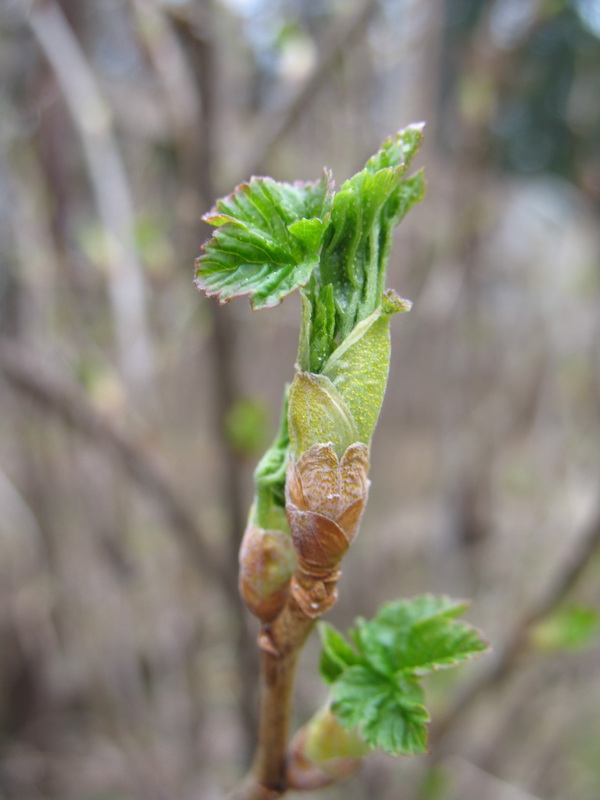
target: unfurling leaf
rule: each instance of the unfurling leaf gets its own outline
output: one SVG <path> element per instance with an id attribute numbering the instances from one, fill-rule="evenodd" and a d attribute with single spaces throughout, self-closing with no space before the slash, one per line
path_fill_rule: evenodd
<path id="1" fill-rule="evenodd" d="M 330 626 L 320 625 L 323 648 L 320 666 L 322 677 L 331 687 L 332 709 L 343 725 L 349 728 L 356 728 L 365 741 L 390 753 L 405 755 L 426 752 L 426 723 L 430 717 L 423 705 L 423 693 L 418 681 L 421 676 L 482 654 L 488 648 L 477 631 L 467 624 L 454 619 L 465 609 L 465 604 L 448 598 L 424 595 L 408 600 L 401 600 L 384 605 L 370 622 L 359 618 L 350 634 L 352 645 Z"/>
<path id="2" fill-rule="evenodd" d="M 412 206 L 423 198 L 425 186 L 422 171 L 405 180 L 404 176 L 422 141 L 423 125 L 415 125 L 401 131 L 385 142 L 379 152 L 369 160 L 363 170 L 344 183 L 334 198 L 330 222 L 325 235 L 319 268 L 319 278 L 322 285 L 332 284 L 338 312 L 336 330 L 341 344 L 358 323 L 374 312 L 380 304 L 385 285 L 385 275 L 391 247 L 393 229 Z"/>
<path id="3" fill-rule="evenodd" d="M 332 186 L 330 173 L 324 173 L 322 179 L 314 183 L 298 184 L 279 183 L 269 178 L 253 178 L 247 183 L 242 184 L 229 196 L 218 201 L 215 208 L 204 217 L 205 221 L 217 227 L 196 264 L 196 286 L 210 296 L 217 296 L 220 302 L 226 302 L 236 296 L 249 295 L 252 309 L 275 306 L 290 292 L 307 283 L 319 260 L 319 253 L 324 235 L 329 222 L 329 212 L 332 201 Z"/>
<path id="4" fill-rule="evenodd" d="M 358 440 L 368 444 L 371 438 L 379 416 L 387 383 L 390 359 L 390 318 L 393 313 L 410 310 L 410 303 L 398 297 L 392 292 L 388 292 L 375 312 L 358 324 L 344 341 L 332 354 L 324 366 L 323 374 L 329 378 L 344 400 L 354 419 L 358 433 Z"/>
<path id="5" fill-rule="evenodd" d="M 337 455 L 341 456 L 348 446 L 358 440 L 358 431 L 352 415 L 340 394 L 327 377 L 316 374 L 297 372 L 291 386 L 289 396 L 288 422 L 291 457 L 297 459 L 313 445 L 323 443 L 331 443 Z"/>

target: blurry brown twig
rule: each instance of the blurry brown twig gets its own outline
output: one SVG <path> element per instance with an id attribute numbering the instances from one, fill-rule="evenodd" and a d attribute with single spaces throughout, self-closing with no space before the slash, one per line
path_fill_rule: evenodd
<path id="1" fill-rule="evenodd" d="M 129 186 L 116 139 L 110 112 L 103 99 L 87 59 L 60 6 L 53 0 L 35 2 L 25 18 L 54 72 L 75 125 L 80 135 L 88 171 L 100 218 L 106 234 L 109 293 L 115 321 L 121 374 L 125 384 L 135 391 L 137 400 L 148 399 L 153 377 L 153 354 L 147 321 L 144 276 L 134 243 L 134 211 Z"/>
<path id="2" fill-rule="evenodd" d="M 257 723 L 255 690 L 258 662 L 253 634 L 248 627 L 243 605 L 237 591 L 238 550 L 246 523 L 246 512 L 243 495 L 244 466 L 226 434 L 226 419 L 240 394 L 235 319 L 227 308 L 216 309 L 214 304 L 208 304 L 207 310 L 211 320 L 211 356 L 214 393 L 213 417 L 223 457 L 222 505 L 227 514 L 227 529 L 228 561 L 232 580 L 236 587 L 230 601 L 236 604 L 235 660 L 237 665 L 240 694 L 239 704 L 243 738 L 242 748 L 247 761 L 251 756 Z M 217 88 L 218 76 L 215 57 L 215 37 L 211 35 L 213 22 L 213 4 L 207 1 L 201 4 L 186 3 L 175 9 L 169 9 L 169 17 L 194 77 L 201 112 L 194 141 L 196 147 L 182 152 L 183 174 L 195 182 L 195 188 L 206 210 L 214 202 L 216 194 L 214 176 L 219 173 L 219 160 L 217 144 Z M 194 240 L 198 233 L 194 229 Z"/>
<path id="3" fill-rule="evenodd" d="M 24 346 L 4 340 L 0 342 L 0 370 L 15 389 L 25 394 L 72 428 L 89 437 L 101 448 L 112 455 L 135 482 L 148 492 L 170 524 L 182 548 L 204 577 L 215 580 L 228 598 L 236 597 L 237 585 L 230 569 L 226 568 L 216 554 L 207 544 L 192 513 L 183 503 L 158 460 L 115 426 L 112 421 L 95 408 L 83 392 L 66 378 L 50 371 L 44 363 Z"/>
<path id="4" fill-rule="evenodd" d="M 557 566 L 554 573 L 531 606 L 515 624 L 502 646 L 497 650 L 496 657 L 491 663 L 490 667 L 469 683 L 457 697 L 453 705 L 444 717 L 431 730 L 431 742 L 435 741 L 436 758 L 443 756 L 443 748 L 440 744 L 448 732 L 463 716 L 480 696 L 501 682 L 510 674 L 518 659 L 527 650 L 529 634 L 532 628 L 555 610 L 577 583 L 592 558 L 600 547 L 600 507 L 595 513 L 591 521 L 562 563 Z"/>

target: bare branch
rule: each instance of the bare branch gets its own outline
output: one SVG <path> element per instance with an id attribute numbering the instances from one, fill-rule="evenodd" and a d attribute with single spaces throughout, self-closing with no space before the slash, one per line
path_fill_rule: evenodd
<path id="1" fill-rule="evenodd" d="M 60 7 L 52 0 L 35 3 L 26 19 L 55 74 L 75 125 L 80 135 L 87 167 L 101 220 L 106 232 L 108 259 L 108 285 L 116 326 L 121 373 L 126 385 L 136 392 L 138 399 L 149 396 L 154 368 L 152 351 L 146 317 L 144 276 L 136 251 L 133 234 L 134 222 L 133 205 L 110 114 L 85 56 Z"/>
<path id="2" fill-rule="evenodd" d="M 578 541 L 573 547 L 569 555 L 555 570 L 554 575 L 548 582 L 530 608 L 515 625 L 505 642 L 497 651 L 496 657 L 487 669 L 476 679 L 466 686 L 463 692 L 459 694 L 447 715 L 432 728 L 430 737 L 431 741 L 440 742 L 448 732 L 464 715 L 481 695 L 504 680 L 511 672 L 519 657 L 528 648 L 528 635 L 532 627 L 554 611 L 577 583 L 592 558 L 600 547 L 600 507 Z M 437 758 L 443 755 L 440 745 L 435 745 Z"/>
<path id="3" fill-rule="evenodd" d="M 273 150 L 294 126 L 301 115 L 309 105 L 328 74 L 342 55 L 362 34 L 378 8 L 378 0 L 366 0 L 358 12 L 346 23 L 336 30 L 324 47 L 318 61 L 311 72 L 287 104 L 282 110 L 265 117 L 248 165 L 243 171 L 244 175 L 259 174 L 264 168 L 264 164 Z"/>
<path id="4" fill-rule="evenodd" d="M 0 341 L 0 370 L 15 389 L 27 395 L 70 427 L 93 439 L 96 444 L 111 455 L 131 478 L 151 496 L 170 525 L 182 548 L 205 578 L 216 580 L 227 597 L 237 599 L 237 586 L 233 571 L 229 571 L 206 542 L 192 513 L 181 500 L 157 458 L 146 451 L 136 442 L 117 429 L 107 417 L 96 410 L 83 392 L 66 378 L 50 371 L 43 362 L 23 346 L 6 341 Z"/>
<path id="5" fill-rule="evenodd" d="M 294 126 L 300 116 L 310 104 L 328 74 L 342 55 L 363 34 L 366 27 L 378 9 L 378 0 L 365 0 L 359 11 L 331 34 L 323 46 L 319 60 L 284 108 L 270 114 L 263 114 L 263 120 L 259 134 L 251 147 L 247 165 L 238 170 L 241 176 L 261 173 L 268 158 L 273 150 Z M 205 20 L 201 9 L 194 9 L 194 14 L 187 8 L 165 6 L 165 10 L 169 13 L 180 31 L 185 31 L 189 38 L 201 44 L 206 41 L 206 31 L 200 22 Z"/>
<path id="6" fill-rule="evenodd" d="M 283 610 L 272 624 L 264 627 L 259 642 L 263 643 L 261 658 L 260 713 L 257 748 L 252 769 L 237 789 L 229 796 L 228 800 L 274 800 L 284 794 L 289 787 L 286 773 L 288 741 L 292 710 L 292 695 L 295 681 L 296 667 L 300 652 L 314 625 L 314 621 L 305 614 L 290 594 Z"/>

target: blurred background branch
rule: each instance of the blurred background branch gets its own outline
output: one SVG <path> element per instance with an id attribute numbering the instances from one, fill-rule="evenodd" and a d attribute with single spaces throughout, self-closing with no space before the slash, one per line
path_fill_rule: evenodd
<path id="1" fill-rule="evenodd" d="M 597 507 L 600 464 L 599 212 L 600 208 L 600 12 L 597 0 L 424 0 L 310 0 L 46 0 L 19 2 L 0 2 L 0 449 L 0 800 L 191 800 L 221 798 L 245 771 L 257 707 L 255 630 L 236 597 L 237 558 L 256 460 L 275 431 L 283 384 L 295 357 L 298 311 L 296 299 L 255 317 L 241 300 L 221 310 L 192 290 L 192 265 L 209 230 L 199 219 L 225 190 L 259 170 L 282 180 L 317 178 L 330 165 L 339 186 L 389 134 L 412 121 L 427 119 L 428 197 L 398 234 L 389 283 L 416 304 L 394 334 L 390 391 L 374 444 L 372 499 L 363 532 L 346 564 L 333 621 L 341 627 L 390 598 L 430 591 L 472 598 L 472 621 L 487 632 L 497 655 L 456 685 L 443 673 L 428 686 L 434 705 L 431 759 L 393 761 L 374 757 L 356 777 L 313 797 L 436 800 L 520 798 L 595 800 L 600 794 L 597 712 L 590 700 L 598 690 L 598 526 L 591 513 Z M 301 724 L 319 704 L 324 692 L 316 677 L 317 643 L 310 641 L 300 667 L 297 704 Z"/>
<path id="2" fill-rule="evenodd" d="M 233 572 L 221 563 L 221 559 L 206 542 L 192 514 L 183 504 L 165 471 L 155 457 L 117 428 L 110 418 L 98 412 L 83 393 L 66 380 L 52 373 L 41 360 L 22 346 L 7 341 L 0 343 L 0 367 L 5 377 L 15 389 L 36 401 L 46 411 L 56 416 L 79 432 L 89 437 L 101 448 L 118 460 L 122 468 L 155 502 L 170 525 L 186 556 L 194 563 L 203 579 L 212 581 L 229 601 L 236 596 L 237 584 Z"/>
<path id="3" fill-rule="evenodd" d="M 146 307 L 146 287 L 134 239 L 134 215 L 128 182 L 114 132 L 111 111 L 104 101 L 82 50 L 59 5 L 49 0 L 34 3 L 26 18 L 40 46 L 53 69 L 80 137 L 88 171 L 105 236 L 107 279 L 117 335 L 119 362 L 123 379 L 133 392 L 138 402 L 149 402 L 153 394 L 153 351 L 148 327 Z"/>

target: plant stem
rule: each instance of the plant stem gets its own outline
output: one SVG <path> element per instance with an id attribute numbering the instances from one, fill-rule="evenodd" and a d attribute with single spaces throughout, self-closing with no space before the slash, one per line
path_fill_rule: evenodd
<path id="1" fill-rule="evenodd" d="M 257 750 L 252 768 L 246 780 L 230 796 L 229 800 L 273 800 L 283 795 L 287 789 L 286 762 L 292 707 L 292 700 L 297 662 L 300 652 L 314 625 L 314 620 L 306 616 L 291 595 L 282 611 L 273 624 L 264 628 L 259 641 L 262 647 L 261 663 L 260 710 Z"/>

